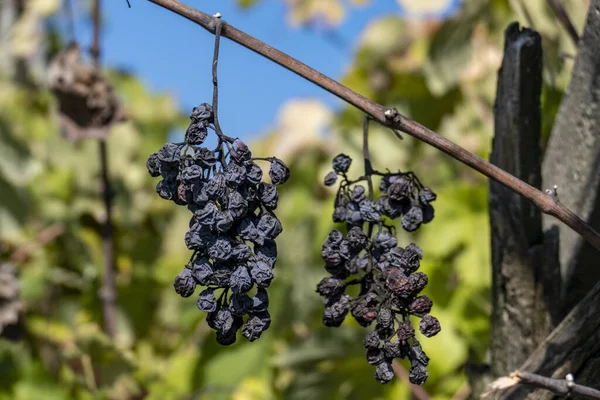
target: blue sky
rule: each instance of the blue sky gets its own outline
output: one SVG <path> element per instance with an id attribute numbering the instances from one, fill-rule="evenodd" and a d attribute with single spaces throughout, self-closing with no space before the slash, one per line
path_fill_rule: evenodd
<path id="1" fill-rule="evenodd" d="M 113 67 L 123 68 L 134 73 L 153 90 L 172 94 L 186 113 L 195 105 L 212 100 L 211 64 L 214 36 L 195 24 L 147 1 L 131 0 L 132 8 L 128 8 L 125 0 L 103 0 L 104 33 L 102 47 L 104 64 Z M 388 14 L 400 14 L 401 10 L 395 0 L 374 1 L 368 7 L 350 8 L 344 22 L 335 32 L 336 40 L 313 30 L 292 28 L 287 24 L 284 3 L 280 0 L 263 0 L 249 10 L 239 9 L 233 0 L 220 0 L 214 1 L 188 0 L 183 2 L 210 14 L 220 12 L 227 22 L 332 77 L 339 78 L 351 61 L 357 38 L 368 23 L 378 17 Z M 279 109 L 288 99 L 302 97 L 316 97 L 335 107 L 341 103 L 330 94 L 298 77 L 294 74 L 234 43 L 223 38 L 219 66 L 220 102 L 219 113 L 222 127 L 229 136 L 244 138 L 262 133 L 272 125 Z M 88 21 L 81 21 L 76 28 L 79 40 L 86 44 L 91 35 Z"/>

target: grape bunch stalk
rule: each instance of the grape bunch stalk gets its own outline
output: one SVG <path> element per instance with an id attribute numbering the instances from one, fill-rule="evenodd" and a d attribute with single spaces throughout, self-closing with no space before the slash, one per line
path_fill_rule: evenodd
<path id="1" fill-rule="evenodd" d="M 435 336 L 441 329 L 438 319 L 429 314 L 433 304 L 429 297 L 418 294 L 427 286 L 428 278 L 424 273 L 418 271 L 423 252 L 414 242 L 403 248 L 398 246 L 395 228 L 391 221 L 400 217 L 402 228 L 410 233 L 433 219 L 434 209 L 431 204 L 437 196 L 429 187 L 424 187 L 413 172 L 379 172 L 372 168 L 368 146 L 368 132 L 369 118 L 365 117 L 363 129 L 363 152 L 366 174 L 352 181 L 347 175 L 352 159 L 344 154 L 337 155 L 333 160 L 333 171 L 329 172 L 324 179 L 325 186 L 332 186 L 341 179 L 334 203 L 333 222 L 346 224 L 345 232 L 335 229 L 330 232 L 322 246 L 322 257 L 325 262 L 325 269 L 331 275 L 320 280 L 316 290 L 324 299 L 323 324 L 330 327 L 339 327 L 349 312 L 363 328 L 375 323 L 375 329 L 367 334 L 363 342 L 368 363 L 375 366 L 375 379 L 381 383 L 390 382 L 394 375 L 392 363 L 395 358 L 408 359 L 411 364 L 409 378 L 411 383 L 422 385 L 428 377 L 427 366 L 429 360 L 415 335 L 415 329 L 411 323 L 410 316 L 420 317 L 419 330 L 425 337 Z M 380 177 L 379 189 L 382 194 L 378 199 L 374 199 L 373 176 Z M 358 294 L 354 297 L 349 293 L 354 286 Z"/>
<path id="2" fill-rule="evenodd" d="M 218 98 L 217 67 L 220 33 L 224 22 L 217 18 L 213 67 L 213 104 L 203 103 L 193 109 L 183 143 L 167 143 L 148 158 L 147 169 L 152 177 L 163 177 L 155 189 L 161 198 L 188 208 L 192 213 L 188 231 L 185 235 L 185 244 L 193 253 L 189 262 L 174 280 L 175 291 L 183 297 L 192 297 L 198 285 L 206 287 L 197 296 L 197 307 L 207 314 L 207 324 L 216 331 L 216 341 L 223 345 L 234 344 L 239 328 L 246 339 L 253 342 L 270 326 L 271 320 L 268 310 L 269 299 L 266 289 L 270 286 L 277 257 L 277 246 L 274 240 L 282 231 L 282 225 L 274 213 L 278 202 L 277 186 L 286 182 L 291 173 L 283 161 L 274 157 L 256 158 L 244 142 L 224 135 L 218 121 Z M 263 181 L 263 171 L 255 161 L 270 161 L 270 183 Z M 202 146 L 211 130 L 218 136 L 215 150 Z"/>

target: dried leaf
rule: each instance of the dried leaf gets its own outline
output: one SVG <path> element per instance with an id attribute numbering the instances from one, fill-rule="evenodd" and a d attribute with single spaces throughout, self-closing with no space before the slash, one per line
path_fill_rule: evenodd
<path id="1" fill-rule="evenodd" d="M 50 88 L 59 101 L 60 117 L 60 122 L 65 137 L 72 140 L 87 138 L 97 138 L 104 139 L 107 135 L 112 124 L 125 119 L 124 115 L 110 85 L 99 72 L 90 66 L 81 63 L 79 46 L 73 43 L 57 55 L 50 63 L 48 77 Z"/>

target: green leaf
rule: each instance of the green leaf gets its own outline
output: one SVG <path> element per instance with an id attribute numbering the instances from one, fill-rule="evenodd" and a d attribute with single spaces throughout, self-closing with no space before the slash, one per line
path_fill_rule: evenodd
<path id="1" fill-rule="evenodd" d="M 429 48 L 427 61 L 424 66 L 424 71 L 427 78 L 427 85 L 434 94 L 439 96 L 445 93 L 457 83 L 461 72 L 471 58 L 471 38 L 476 19 L 469 15 L 463 18 L 458 17 L 445 21 L 440 29 L 437 31 L 432 40 Z"/>
<path id="2" fill-rule="evenodd" d="M 0 234 L 5 238 L 17 236 L 21 233 L 21 229 L 28 217 L 29 209 L 27 195 L 26 191 L 17 188 L 11 185 L 0 176 L 0 192 L 2 196 L 0 200 Z"/>
<path id="3" fill-rule="evenodd" d="M 257 4 L 259 0 L 237 0 L 238 5 L 243 8 L 249 8 Z"/>

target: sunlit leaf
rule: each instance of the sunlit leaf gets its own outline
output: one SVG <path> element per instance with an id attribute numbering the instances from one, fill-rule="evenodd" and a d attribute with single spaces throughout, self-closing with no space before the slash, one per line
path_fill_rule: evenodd
<path id="1" fill-rule="evenodd" d="M 290 9 L 289 20 L 292 25 L 302 25 L 310 22 L 315 23 L 322 23 L 328 26 L 335 26 L 340 24 L 344 16 L 345 10 L 338 0 L 287 0 L 288 6 Z"/>
<path id="2" fill-rule="evenodd" d="M 459 75 L 462 69 L 469 62 L 471 55 L 471 37 L 476 20 L 472 16 L 468 15 L 464 18 L 459 17 L 446 21 L 439 30 L 435 34 L 431 42 L 428 54 L 428 61 L 425 65 L 428 87 L 436 94 L 442 94 L 458 81 Z"/>
<path id="3" fill-rule="evenodd" d="M 243 8 L 248 8 L 255 5 L 260 0 L 237 0 L 238 5 Z"/>
<path id="4" fill-rule="evenodd" d="M 454 4 L 454 0 L 422 0 L 418 1 L 404 0 L 397 0 L 403 11 L 411 15 L 439 15 L 445 12 Z"/>

